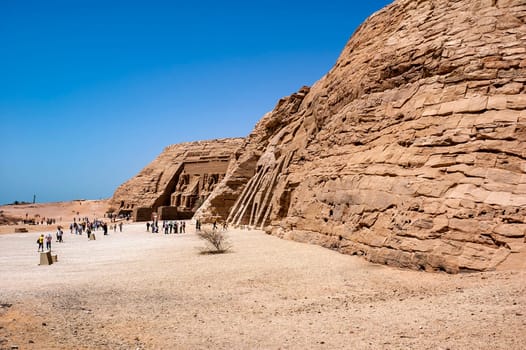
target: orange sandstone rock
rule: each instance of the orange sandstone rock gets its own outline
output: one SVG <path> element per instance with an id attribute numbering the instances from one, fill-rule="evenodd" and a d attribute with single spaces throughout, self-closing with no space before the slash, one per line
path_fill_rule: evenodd
<path id="1" fill-rule="evenodd" d="M 138 174 L 122 185 L 115 192 L 111 204 L 118 214 L 130 214 L 137 221 L 152 220 L 154 216 L 159 220 L 170 219 L 183 219 L 192 217 L 195 211 L 212 191 L 216 185 L 223 177 L 230 161 L 236 150 L 240 146 L 243 139 L 236 138 L 184 143 L 166 147 L 164 151 Z"/>
<path id="2" fill-rule="evenodd" d="M 526 66 L 526 1 L 444 0 L 399 0 L 372 16 L 358 28 L 345 47 L 334 67 L 314 85 L 279 101 L 274 110 L 263 117 L 245 141 L 223 179 L 196 214 L 203 219 L 222 217 L 234 225 L 251 225 L 281 237 L 318 244 L 348 254 L 358 254 L 373 262 L 415 269 L 455 271 L 492 270 L 510 254 L 509 243 L 524 242 L 526 207 Z"/>

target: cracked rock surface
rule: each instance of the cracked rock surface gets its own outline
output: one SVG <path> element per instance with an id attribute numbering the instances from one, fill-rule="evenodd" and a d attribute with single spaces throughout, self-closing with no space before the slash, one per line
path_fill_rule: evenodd
<path id="1" fill-rule="evenodd" d="M 276 236 L 317 244 L 348 254 L 357 254 L 373 262 L 426 271 L 441 270 L 451 272 L 492 270 L 524 246 L 526 220 L 526 1 L 467 0 L 419 1 L 399 0 L 370 17 L 354 33 L 333 68 L 315 84 L 279 101 L 274 110 L 263 117 L 245 141 L 238 158 L 197 214 L 201 218 L 225 217 L 233 226 L 246 225 L 263 229 Z"/>

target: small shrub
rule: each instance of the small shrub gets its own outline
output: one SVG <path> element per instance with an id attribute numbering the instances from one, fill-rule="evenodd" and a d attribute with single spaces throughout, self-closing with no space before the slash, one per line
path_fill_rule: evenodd
<path id="1" fill-rule="evenodd" d="M 196 233 L 198 237 L 206 242 L 207 245 L 208 246 L 201 250 L 201 254 L 219 254 L 227 252 L 231 249 L 231 245 L 226 235 L 226 231 L 212 230 L 205 229 Z"/>

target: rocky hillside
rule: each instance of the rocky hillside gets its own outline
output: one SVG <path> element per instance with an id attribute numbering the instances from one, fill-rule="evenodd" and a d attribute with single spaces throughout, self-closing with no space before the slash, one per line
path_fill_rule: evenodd
<path id="1" fill-rule="evenodd" d="M 318 244 L 344 253 L 362 255 L 370 261 L 409 268 L 453 272 L 492 269 L 524 245 L 526 206 L 526 5 L 524 0 L 399 0 L 369 18 L 352 36 L 332 70 L 313 86 L 281 100 L 273 111 L 263 117 L 245 142 L 235 163 L 231 164 L 226 176 L 197 214 L 203 218 L 222 216 L 232 224 L 258 226 L 277 236 Z M 237 200 L 230 208 L 221 203 L 232 203 Z"/>

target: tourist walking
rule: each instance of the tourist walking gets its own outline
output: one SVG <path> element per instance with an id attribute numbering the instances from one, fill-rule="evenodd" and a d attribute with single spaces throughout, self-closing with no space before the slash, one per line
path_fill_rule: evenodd
<path id="1" fill-rule="evenodd" d="M 46 251 L 47 250 L 51 251 L 52 235 L 49 231 L 45 236 L 46 247 Z"/>
<path id="2" fill-rule="evenodd" d="M 149 232 L 150 224 L 148 221 L 146 224 L 147 232 Z M 153 229 L 152 230 L 153 232 Z"/>
<path id="3" fill-rule="evenodd" d="M 56 232 L 57 238 L 57 242 L 58 242 L 62 243 L 63 241 L 63 232 L 61 227 L 59 226 L 57 230 L 57 234 Z"/>
<path id="4" fill-rule="evenodd" d="M 38 248 L 38 252 L 42 251 L 43 253 L 44 249 L 44 234 L 41 234 L 37 239 Z"/>

